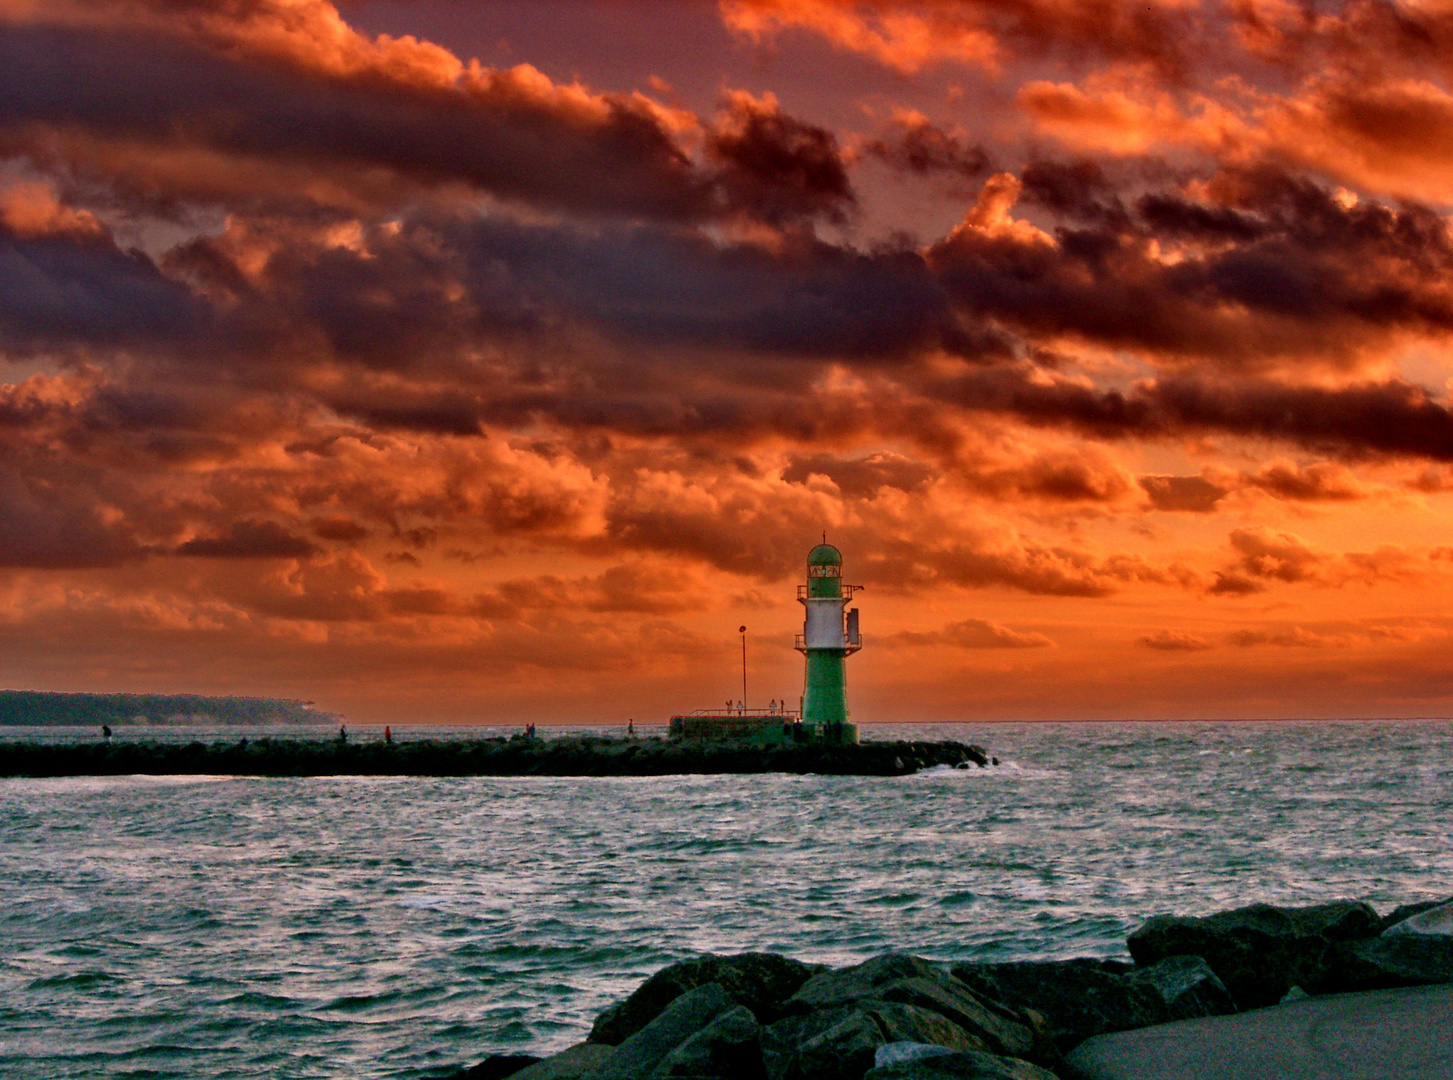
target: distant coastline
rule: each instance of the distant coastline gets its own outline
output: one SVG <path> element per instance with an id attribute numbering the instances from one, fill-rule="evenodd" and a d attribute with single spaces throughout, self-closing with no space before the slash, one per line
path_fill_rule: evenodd
<path id="1" fill-rule="evenodd" d="M 320 711 L 303 700 L 254 697 L 217 697 L 198 695 L 67 693 L 0 689 L 0 726 L 42 727 L 61 726 L 110 726 L 161 725 L 165 726 L 227 724 L 251 726 L 332 723 L 342 719 L 338 714 Z"/>

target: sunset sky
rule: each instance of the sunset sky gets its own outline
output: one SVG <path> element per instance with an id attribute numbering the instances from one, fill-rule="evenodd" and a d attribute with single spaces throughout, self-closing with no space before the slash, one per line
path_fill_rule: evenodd
<path id="1" fill-rule="evenodd" d="M 1255 0 L 0 0 L 0 685 L 23 689 L 224 693 L 300 697 L 369 722 L 642 722 L 740 695 L 737 626 L 748 624 L 753 699 L 801 694 L 794 583 L 824 530 L 860 594 L 865 649 L 848 663 L 855 721 L 1447 715 L 1453 695 L 1453 2 Z"/>

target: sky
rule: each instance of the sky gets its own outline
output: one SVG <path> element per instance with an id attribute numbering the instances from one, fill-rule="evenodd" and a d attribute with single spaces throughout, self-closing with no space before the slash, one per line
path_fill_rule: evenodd
<path id="1" fill-rule="evenodd" d="M 90 0 L 0 0 L 0 685 L 21 689 L 245 694 L 305 698 L 363 723 L 643 723 L 740 697 L 740 624 L 748 626 L 749 704 L 801 695 L 796 590 L 808 549 L 827 534 L 859 593 L 865 648 L 847 663 L 857 722 L 1448 715 L 1453 705 L 1453 4 L 1445 0 Z"/>

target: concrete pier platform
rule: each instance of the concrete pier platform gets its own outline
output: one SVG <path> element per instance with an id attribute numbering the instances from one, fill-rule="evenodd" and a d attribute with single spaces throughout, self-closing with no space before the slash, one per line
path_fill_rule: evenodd
<path id="1" fill-rule="evenodd" d="M 1317 997 L 1235 1015 L 1178 1022 L 1092 1038 L 1075 1049 L 1067 1059 L 1064 1075 L 1082 1080 L 1453 1080 L 1453 984 Z"/>

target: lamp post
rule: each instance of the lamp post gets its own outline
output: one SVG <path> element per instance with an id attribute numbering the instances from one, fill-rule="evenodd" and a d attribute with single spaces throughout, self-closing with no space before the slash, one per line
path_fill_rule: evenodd
<path id="1" fill-rule="evenodd" d="M 741 701 L 742 705 L 742 712 L 745 713 L 747 704 L 747 672 L 746 649 L 746 625 L 738 627 L 741 638 L 742 662 L 742 679 L 743 693 Z"/>

